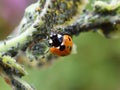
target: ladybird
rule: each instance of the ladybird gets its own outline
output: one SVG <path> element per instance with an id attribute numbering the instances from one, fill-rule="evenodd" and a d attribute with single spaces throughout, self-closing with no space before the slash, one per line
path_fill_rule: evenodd
<path id="1" fill-rule="evenodd" d="M 66 34 L 65 35 L 59 34 L 54 34 L 56 33 L 50 35 L 49 43 L 50 47 L 50 52 L 56 55 L 61 56 L 66 56 L 70 54 L 72 49 L 73 43 L 71 36 L 70 36 Z"/>

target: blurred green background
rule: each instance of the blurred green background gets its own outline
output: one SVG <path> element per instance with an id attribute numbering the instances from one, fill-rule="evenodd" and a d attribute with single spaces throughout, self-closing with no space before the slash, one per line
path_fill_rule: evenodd
<path id="1" fill-rule="evenodd" d="M 75 37 L 73 38 L 74 42 L 77 46 L 77 54 L 72 54 L 68 56 L 64 57 L 62 57 L 58 60 L 55 61 L 51 66 L 42 68 L 40 69 L 30 69 L 26 67 L 25 68 L 28 72 L 29 74 L 26 76 L 22 78 L 27 81 L 39 90 L 120 90 L 120 38 L 116 39 L 108 39 L 102 36 L 97 33 L 91 32 L 85 32 L 87 33 L 82 33 L 77 37 Z M 2 78 L 0 78 L 0 90 L 11 90 L 11 88 L 6 84 Z M 2 33 L 0 33 L 0 35 L 1 36 L 7 32 L 8 32 L 9 27 L 4 29 L 4 28 L 1 29 L 2 26 L 0 28 L 0 32 L 3 30 L 5 31 Z M 0 25 L 1 23 L 6 26 L 3 21 L 2 22 L 0 17 Z M 88 7 L 90 8 L 91 3 Z M 21 15 L 22 17 L 23 13 L 21 13 Z M 4 35 L 1 39 L 5 37 Z M 25 4 L 28 5 L 28 2 Z M 90 1 L 94 1 L 96 0 L 92 0 Z M 14 27 L 16 26 L 12 26 L 12 28 Z M 21 17 L 18 19 L 20 20 Z M 25 0 L 27 1 L 29 1 L 29 0 Z"/>

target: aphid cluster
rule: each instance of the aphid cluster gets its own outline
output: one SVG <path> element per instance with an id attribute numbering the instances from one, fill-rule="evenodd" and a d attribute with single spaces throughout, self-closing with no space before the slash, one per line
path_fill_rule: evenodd
<path id="1" fill-rule="evenodd" d="M 49 61 L 48 58 L 46 57 L 51 57 L 51 53 L 53 53 L 52 58 L 55 54 L 58 56 L 65 56 L 70 54 L 72 49 L 72 44 L 73 44 L 71 36 L 69 35 L 64 34 L 64 32 L 63 30 L 58 29 L 54 31 L 57 36 L 61 36 L 62 38 L 61 42 L 59 42 L 58 43 L 57 38 L 59 39 L 59 37 L 56 37 L 56 41 L 53 40 L 51 36 L 52 35 L 51 33 L 53 28 L 64 26 L 64 27 L 68 25 L 76 20 L 75 16 L 79 15 L 83 7 L 86 0 L 78 0 L 74 1 L 74 0 L 69 1 L 65 0 L 49 0 L 47 1 L 43 0 L 39 0 L 37 3 L 33 4 L 26 9 L 25 11 L 25 15 L 21 23 L 21 29 L 20 33 L 24 33 L 25 29 L 29 27 L 36 21 L 38 21 L 38 22 L 34 24 L 34 29 L 35 27 L 36 31 L 32 33 L 33 34 L 28 37 L 28 44 L 26 44 L 22 47 L 26 47 L 21 49 L 26 51 L 23 52 L 26 52 L 27 56 L 31 59 L 39 59 L 37 60 L 44 58 L 48 60 L 45 61 Z M 53 42 L 59 44 L 59 46 L 54 46 L 54 44 L 49 46 L 49 40 L 55 41 Z M 41 27 L 39 20 L 42 20 L 43 25 Z M 50 48 L 50 52 L 49 54 L 48 48 Z M 71 41 L 70 42 L 68 38 L 70 38 Z M 41 15 L 41 14 L 45 14 L 42 16 Z M 43 10 L 44 12 L 44 13 L 42 12 Z M 46 10 L 44 9 L 47 8 Z M 60 33 L 57 32 L 59 31 Z M 40 15 L 41 17 L 39 17 Z M 63 34 L 61 34 L 62 32 Z M 49 3 L 51 4 L 48 4 Z M 72 18 L 73 17 L 75 18 Z"/>
<path id="2" fill-rule="evenodd" d="M 26 73 L 23 68 L 24 67 L 21 67 L 18 63 L 17 65 L 16 61 L 9 56 L 2 56 L 4 57 L 0 58 L 0 66 L 2 66 L 2 68 L 6 74 L 11 75 L 15 75 L 21 77 L 25 75 Z"/>
<path id="3" fill-rule="evenodd" d="M 35 90 L 35 88 L 33 86 L 29 85 L 24 81 L 19 79 L 20 78 L 14 77 L 13 78 L 11 81 L 11 82 L 14 87 L 12 87 L 16 90 Z M 24 84 L 23 85 L 23 83 L 24 83 Z"/>

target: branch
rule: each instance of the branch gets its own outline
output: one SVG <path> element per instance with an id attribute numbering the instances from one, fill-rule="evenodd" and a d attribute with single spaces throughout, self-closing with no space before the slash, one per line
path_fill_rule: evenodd
<path id="1" fill-rule="evenodd" d="M 20 50 L 28 52 L 32 51 L 33 58 L 31 59 L 39 57 L 44 57 L 44 55 L 47 51 L 49 49 L 49 45 L 47 44 L 48 38 L 47 39 L 52 31 L 50 30 L 54 27 L 59 26 L 59 25 L 64 27 L 69 24 L 72 23 L 81 12 L 81 10 L 86 4 L 86 0 L 77 0 L 76 2 L 72 1 L 68 1 L 64 0 L 63 1 L 45 0 L 39 0 L 38 2 L 29 6 L 25 11 L 24 17 L 23 18 L 19 26 L 18 25 L 20 33 L 19 36 L 13 38 L 5 41 L 5 43 L 0 42 L 0 53 L 1 51 L 3 55 L 9 55 L 13 57 L 17 55 L 18 51 Z M 33 52 L 29 47 L 34 41 L 38 41 L 31 47 L 36 47 L 36 43 L 38 48 L 39 46 L 40 50 L 35 51 L 35 56 Z M 40 43 L 38 42 L 41 41 Z M 32 56 L 32 55 L 28 55 L 31 56 Z M 37 44 L 38 43 L 40 44 Z M 37 53 L 39 54 L 36 54 Z"/>
<path id="2" fill-rule="evenodd" d="M 22 90 L 33 90 L 35 89 L 24 81 L 22 79 L 21 81 L 21 77 L 27 74 L 23 67 L 16 62 L 17 61 L 13 59 L 9 56 L 2 56 L 0 53 L 0 75 L 5 79 L 6 83 L 8 83 L 13 89 L 14 90 L 19 90 L 17 89 Z"/>
<path id="3" fill-rule="evenodd" d="M 58 27 L 60 28 L 56 28 L 53 30 L 57 30 L 60 29 L 61 31 L 70 33 L 72 35 L 77 35 L 82 32 L 87 32 L 93 30 L 91 31 L 96 31 L 101 30 L 103 34 L 107 37 L 120 37 L 115 34 L 119 34 L 120 26 L 120 2 L 119 0 L 117 1 L 113 0 L 113 2 L 109 3 L 104 2 L 100 1 L 96 1 L 93 7 L 94 10 L 91 12 L 85 12 L 82 16 L 81 14 L 77 21 L 73 24 L 64 28 Z M 112 32 L 114 36 L 111 35 Z"/>

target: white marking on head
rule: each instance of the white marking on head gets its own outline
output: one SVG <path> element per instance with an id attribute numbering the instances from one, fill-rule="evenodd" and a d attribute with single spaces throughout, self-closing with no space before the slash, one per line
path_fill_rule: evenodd
<path id="1" fill-rule="evenodd" d="M 58 33 L 57 37 L 60 38 L 63 36 L 59 34 Z"/>
<path id="2" fill-rule="evenodd" d="M 51 33 L 50 37 L 54 36 L 52 35 Z"/>
<path id="3" fill-rule="evenodd" d="M 56 36 L 55 32 L 53 35 Z"/>
<path id="4" fill-rule="evenodd" d="M 51 44 L 54 42 L 50 39 L 49 42 Z"/>

